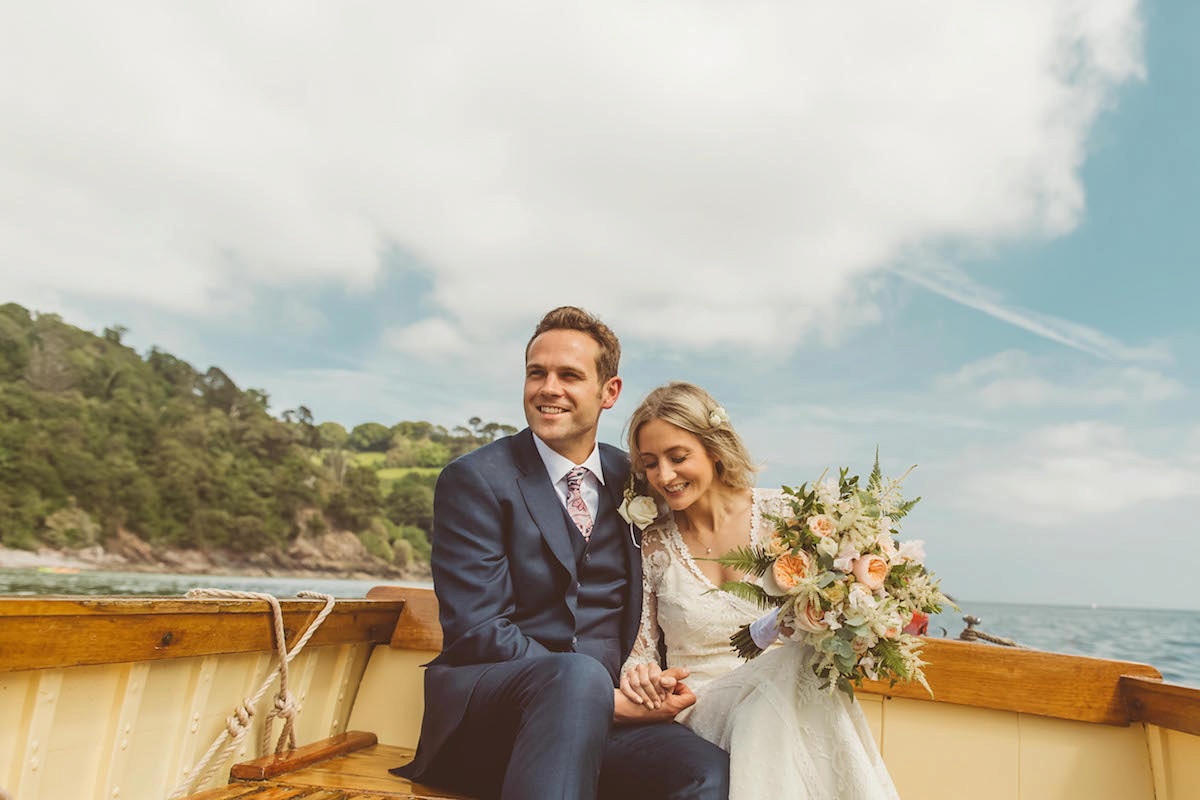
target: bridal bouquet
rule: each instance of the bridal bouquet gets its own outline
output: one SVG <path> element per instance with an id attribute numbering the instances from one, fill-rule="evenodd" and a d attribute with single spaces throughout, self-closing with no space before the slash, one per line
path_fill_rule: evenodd
<path id="1" fill-rule="evenodd" d="M 895 542 L 899 522 L 921 498 L 904 502 L 899 489 L 907 473 L 892 481 L 882 477 L 877 455 L 866 488 L 843 467 L 837 481 L 821 479 L 810 489 L 806 483 L 798 489 L 783 487 L 790 511 L 771 519 L 776 527 L 766 542 L 733 550 L 718 559 L 719 563 L 761 578 L 761 586 L 747 580 L 724 583 L 720 588 L 759 603 L 765 609 L 776 607 L 774 625 L 790 629 L 816 649 L 812 667 L 825 689 L 841 689 L 851 696 L 863 679 L 919 682 L 932 694 L 922 670 L 921 639 L 910 633 L 929 615 L 952 603 L 940 590 L 937 580 L 922 565 L 925 555 L 922 541 Z M 751 659 L 764 652 L 747 624 L 730 638 L 741 657 Z"/>

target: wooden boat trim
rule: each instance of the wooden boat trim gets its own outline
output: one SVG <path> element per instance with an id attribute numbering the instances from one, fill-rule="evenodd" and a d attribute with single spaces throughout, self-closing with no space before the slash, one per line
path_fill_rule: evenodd
<path id="1" fill-rule="evenodd" d="M 947 703 L 1125 727 L 1133 720 L 1119 684 L 1122 675 L 1161 681 L 1161 673 L 1150 665 L 926 637 L 923 659 L 928 662 L 925 672 L 935 697 L 917 683 L 890 685 L 882 682 L 865 681 L 860 691 L 877 695 Z M 371 588 L 368 598 L 404 600 L 406 604 L 390 643 L 394 648 L 437 651 L 443 646 L 436 597 L 431 589 L 382 586 Z M 1178 687 L 1183 692 L 1196 691 Z"/>
<path id="2" fill-rule="evenodd" d="M 429 589 L 416 589 L 393 586 L 378 586 L 368 590 L 367 599 L 403 601 L 405 606 L 395 627 L 390 643 L 391 647 L 401 649 L 426 650 L 440 652 L 443 646 L 443 635 L 440 627 L 438 602 L 434 591 Z"/>
<path id="3" fill-rule="evenodd" d="M 231 779 L 261 781 L 310 766 L 376 744 L 378 740 L 374 733 L 359 731 L 349 731 L 295 749 L 284 753 L 267 756 L 255 760 L 234 764 L 230 773 Z"/>
<path id="4" fill-rule="evenodd" d="M 863 691 L 884 696 L 926 700 L 1111 725 L 1128 725 L 1132 720 L 1119 684 L 1123 675 L 1161 680 L 1160 671 L 1149 665 L 926 637 L 922 659 L 928 662 L 925 672 L 934 696 L 917 683 L 898 684 L 893 687 L 881 682 L 864 682 Z"/>
<path id="5" fill-rule="evenodd" d="M 257 600 L 154 598 L 60 598 L 0 598 L 0 672 L 143 661 L 274 650 L 275 645 L 268 604 Z M 388 643 L 405 603 L 397 600 L 340 600 L 308 645 L 312 647 L 350 643 Z M 285 631 L 289 640 L 307 628 L 323 605 L 319 600 L 288 600 L 281 600 Z"/>
<path id="6" fill-rule="evenodd" d="M 1200 690 L 1176 685 L 1136 676 L 1123 676 L 1119 682 L 1121 692 L 1127 704 L 1131 719 L 1190 734 L 1200 736 Z"/>

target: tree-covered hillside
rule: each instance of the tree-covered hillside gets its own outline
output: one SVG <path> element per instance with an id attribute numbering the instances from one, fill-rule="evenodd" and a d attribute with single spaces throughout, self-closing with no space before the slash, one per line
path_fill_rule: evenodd
<path id="1" fill-rule="evenodd" d="M 100 337 L 72 326 L 51 314 L 33 314 L 17 304 L 0 305 L 0 545 L 30 549 L 38 547 L 81 548 L 104 542 L 123 530 L 156 546 L 249 553 L 282 550 L 299 536 L 337 529 L 355 532 L 371 553 L 399 566 L 428 560 L 433 484 L 440 466 L 513 428 L 475 419 L 450 431 L 427 422 L 364 423 L 348 431 L 334 422 L 317 423 L 305 406 L 284 412 L 280 420 L 268 413 L 268 394 L 256 389 L 240 389 L 216 366 L 203 372 L 157 347 L 142 355 L 122 343 L 123 328 L 109 328 Z"/>

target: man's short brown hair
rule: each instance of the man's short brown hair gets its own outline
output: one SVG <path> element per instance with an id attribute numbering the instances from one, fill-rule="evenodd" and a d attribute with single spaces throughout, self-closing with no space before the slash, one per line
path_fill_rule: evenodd
<path id="1" fill-rule="evenodd" d="M 527 361 L 530 347 L 539 335 L 552 330 L 576 330 L 587 334 L 595 340 L 599 347 L 596 360 L 599 382 L 601 387 L 618 374 L 620 355 L 620 344 L 617 337 L 610 328 L 593 315 L 577 307 L 571 306 L 561 306 L 546 313 L 535 329 L 526 347 L 525 356 Z"/>

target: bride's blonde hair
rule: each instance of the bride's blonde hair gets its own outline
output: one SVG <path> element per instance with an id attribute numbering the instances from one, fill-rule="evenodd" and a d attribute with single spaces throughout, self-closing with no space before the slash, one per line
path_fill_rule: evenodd
<path id="1" fill-rule="evenodd" d="M 724 411 L 708 392 L 696 385 L 685 382 L 673 382 L 650 391 L 632 414 L 628 423 L 628 447 L 634 472 L 640 476 L 645 474 L 638 456 L 637 438 L 641 428 L 653 419 L 660 419 L 691 433 L 699 439 L 707 452 L 717 463 L 717 473 L 721 481 L 734 488 L 748 488 L 753 486 L 753 474 L 757 471 L 741 438 L 734 429 Z"/>

